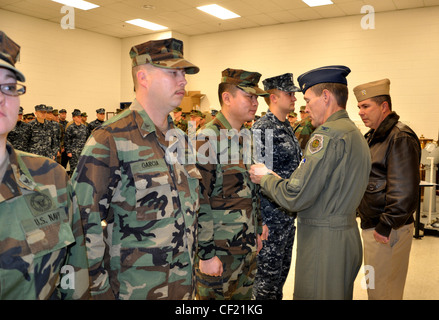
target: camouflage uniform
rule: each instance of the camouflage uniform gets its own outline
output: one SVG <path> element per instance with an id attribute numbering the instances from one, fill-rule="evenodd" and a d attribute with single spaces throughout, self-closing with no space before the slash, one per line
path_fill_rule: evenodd
<path id="1" fill-rule="evenodd" d="M 93 121 L 88 124 L 88 129 L 87 127 L 89 135 L 93 132 L 93 130 L 100 126 L 105 122 L 103 121 L 101 121 L 97 119 Z"/>
<path id="2" fill-rule="evenodd" d="M 234 150 L 231 144 L 236 140 L 238 134 L 231 126 L 223 114 L 219 112 L 215 118 L 199 131 L 197 138 L 197 165 L 202 175 L 200 199 L 198 257 L 203 260 L 208 260 L 216 256 L 222 261 L 224 272 L 220 277 L 206 275 L 199 270 L 199 264 L 196 265 L 197 287 L 197 298 L 202 300 L 207 299 L 251 299 L 252 289 L 256 271 L 257 235 L 262 233 L 262 223 L 259 208 L 259 198 L 257 186 L 251 182 L 248 172 L 251 164 L 251 150 L 244 149 L 244 141 L 251 142 L 251 132 L 242 126 L 239 135 L 239 150 Z M 256 86 L 261 74 L 227 68 L 222 74 L 222 82 L 232 84 L 249 93 L 260 95 L 268 94 Z M 201 148 L 205 147 L 206 143 L 213 147 L 208 150 L 215 150 L 214 154 L 203 154 Z M 231 161 L 234 156 L 239 156 L 239 161 Z M 231 136 L 223 135 L 227 131 Z M 228 160 L 221 159 L 226 155 Z"/>
<path id="3" fill-rule="evenodd" d="M 183 115 L 179 121 L 174 121 L 174 126 L 180 129 L 184 132 L 187 133 L 188 131 L 188 122 L 184 119 Z"/>
<path id="4" fill-rule="evenodd" d="M 45 120 L 42 124 L 36 119 L 28 123 L 28 125 L 26 133 L 28 138 L 25 144 L 25 151 L 52 159 L 55 156 L 54 151 L 56 148 L 56 143 L 53 135 L 53 131 L 52 126 L 49 121 Z"/>
<path id="5" fill-rule="evenodd" d="M 194 285 L 193 264 L 196 246 L 197 217 L 196 213 L 199 207 L 199 172 L 194 164 L 171 164 L 166 161 L 165 155 L 172 147 L 161 132 L 157 131 L 153 122 L 140 104 L 135 99 L 130 107 L 112 118 L 93 132 L 84 149 L 73 178 L 86 234 L 93 296 L 98 299 L 192 299 L 194 295 Z M 187 136 L 177 129 L 181 136 L 177 141 L 188 141 Z M 100 223 L 104 218 L 109 225 L 103 230 Z M 173 127 L 172 117 L 168 116 L 168 124 Z"/>
<path id="6" fill-rule="evenodd" d="M 310 119 L 303 119 L 305 120 L 301 120 L 295 128 L 294 130 L 296 137 L 298 140 L 300 144 L 302 151 L 306 148 L 306 144 L 307 144 L 311 136 L 311 135 L 315 129 L 312 125 Z"/>
<path id="7" fill-rule="evenodd" d="M 230 154 L 230 143 L 221 143 L 220 129 L 232 130 L 231 126 L 220 111 L 214 120 L 210 122 L 198 133 L 197 140 L 204 143 L 206 138 L 203 134 L 209 132 L 205 130 L 213 130 L 217 137 L 216 146 L 217 154 L 215 158 L 218 163 L 203 164 L 197 163 L 202 176 L 200 202 L 198 255 L 200 259 L 207 260 L 216 256 L 231 269 L 225 268 L 222 277 L 209 276 L 200 272 L 197 264 L 196 270 L 197 280 L 197 299 L 204 299 L 250 299 L 256 270 L 256 253 L 257 247 L 256 236 L 262 232 L 262 224 L 259 209 L 259 202 L 256 186 L 251 182 L 247 171 L 251 164 L 245 164 L 241 156 L 238 164 L 229 163 L 225 164 L 220 163 L 220 154 Z M 244 282 L 236 278 L 236 270 L 239 266 L 244 268 L 243 273 Z M 242 156 L 243 148 L 242 141 L 240 141 L 239 152 Z M 204 155 L 198 154 L 199 159 Z"/>
<path id="8" fill-rule="evenodd" d="M 261 193 L 261 212 L 263 223 L 267 225 L 269 230 L 269 234 L 268 238 L 264 243 L 263 247 L 258 256 L 258 270 L 255 281 L 254 288 L 254 298 L 263 300 L 270 299 L 282 300 L 283 295 L 282 290 L 290 269 L 293 243 L 295 234 L 295 214 L 286 215 L 286 210 L 279 206 Z M 298 166 L 301 160 L 302 153 L 292 128 L 288 120 L 281 122 L 269 109 L 265 116 L 256 121 L 252 128 L 252 132 L 259 131 L 261 140 L 255 140 L 261 147 L 261 156 L 265 158 L 265 148 L 266 130 L 272 130 L 273 161 L 272 166 L 266 166 L 283 178 L 289 178 L 290 176 Z M 262 157 L 257 161 L 262 162 Z"/>
<path id="9" fill-rule="evenodd" d="M 61 150 L 64 150 L 64 151 L 61 152 L 61 164 L 65 169 L 67 166 L 67 162 L 68 164 L 69 159 L 65 150 L 65 140 L 65 135 L 66 129 L 68 122 L 67 120 L 60 120 L 59 122 L 61 129 L 61 137 L 60 146 Z M 66 111 L 67 110 L 63 109 L 59 111 L 61 112 L 59 113 L 66 112 Z"/>
<path id="10" fill-rule="evenodd" d="M 58 122 L 54 121 L 49 121 L 50 126 L 51 124 L 52 129 L 54 142 L 53 147 L 54 145 L 53 153 L 55 157 L 57 156 L 58 152 L 62 151 L 61 150 L 62 129 L 62 127 Z"/>
<path id="11" fill-rule="evenodd" d="M 88 136 L 88 132 L 87 127 L 83 124 L 77 125 L 73 123 L 67 127 L 65 135 L 65 147 L 67 154 L 71 152 L 72 156 L 69 161 L 70 163 L 70 171 L 72 174 L 76 167 L 81 153 L 87 140 Z"/>
<path id="12" fill-rule="evenodd" d="M 26 143 L 28 139 L 27 134 L 28 136 L 28 129 L 27 131 L 28 124 L 22 121 L 17 121 L 17 123 L 13 130 L 8 133 L 7 138 L 7 139 L 16 150 L 26 151 L 27 144 Z"/>
<path id="13" fill-rule="evenodd" d="M 75 197 L 72 191 L 71 185 L 64 169 L 53 161 L 42 157 L 15 150 L 8 143 L 6 149 L 10 160 L 6 162 L 6 170 L 0 188 L 0 261 L 0 299 L 89 299 L 89 284 L 86 254 L 83 232 Z M 74 282 L 70 283 L 60 277 L 66 277 L 72 270 Z M 63 265 L 74 267 L 71 271 L 62 270 Z"/>

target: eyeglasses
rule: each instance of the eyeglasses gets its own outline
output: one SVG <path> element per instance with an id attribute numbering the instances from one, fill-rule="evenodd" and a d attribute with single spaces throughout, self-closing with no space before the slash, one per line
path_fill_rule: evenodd
<path id="1" fill-rule="evenodd" d="M 8 83 L 6 84 L 0 84 L 0 91 L 4 94 L 10 96 L 17 96 L 22 95 L 26 93 L 26 88 L 24 85 L 15 83 Z"/>

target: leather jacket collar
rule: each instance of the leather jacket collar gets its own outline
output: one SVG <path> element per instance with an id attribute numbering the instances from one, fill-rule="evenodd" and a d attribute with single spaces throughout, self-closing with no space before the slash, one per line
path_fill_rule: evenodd
<path id="1" fill-rule="evenodd" d="M 367 140 L 369 145 L 373 144 L 374 143 L 381 142 L 385 140 L 389 133 L 398 122 L 398 121 L 400 117 L 395 112 L 391 112 L 382 122 L 376 130 L 374 129 L 369 130 L 365 135 L 366 140 Z"/>

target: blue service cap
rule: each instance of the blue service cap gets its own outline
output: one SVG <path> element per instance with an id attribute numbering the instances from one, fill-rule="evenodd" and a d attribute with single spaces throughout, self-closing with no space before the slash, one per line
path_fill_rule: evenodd
<path id="1" fill-rule="evenodd" d="M 299 85 L 303 94 L 311 87 L 317 84 L 322 83 L 339 83 L 347 85 L 347 81 L 346 77 L 351 71 L 348 67 L 340 65 L 334 65 L 332 66 L 327 66 L 314 69 L 302 74 L 298 78 Z"/>

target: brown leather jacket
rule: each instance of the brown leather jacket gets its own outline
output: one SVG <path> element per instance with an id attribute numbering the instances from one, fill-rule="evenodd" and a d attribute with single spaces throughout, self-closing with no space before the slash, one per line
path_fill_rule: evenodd
<path id="1" fill-rule="evenodd" d="M 358 209 L 361 220 L 361 229 L 374 228 L 380 234 L 388 237 L 392 229 L 397 229 L 414 221 L 413 214 L 417 207 L 418 201 L 420 176 L 419 172 L 421 149 L 418 137 L 408 126 L 398 121 L 400 116 L 393 112 L 387 116 L 376 130 L 370 130 L 365 136 L 370 147 L 372 166 L 368 186 Z"/>

